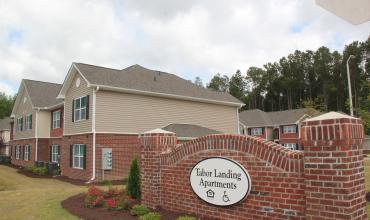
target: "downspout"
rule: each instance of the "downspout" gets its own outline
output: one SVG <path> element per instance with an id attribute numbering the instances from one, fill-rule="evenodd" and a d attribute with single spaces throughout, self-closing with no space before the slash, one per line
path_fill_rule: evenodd
<path id="1" fill-rule="evenodd" d="M 39 107 L 37 110 L 36 108 L 35 121 L 35 161 L 38 161 L 38 122 L 37 124 L 38 118 L 38 114 L 40 110 Z"/>
<path id="2" fill-rule="evenodd" d="M 97 87 L 93 89 L 93 98 L 92 115 L 92 124 L 93 142 L 93 173 L 91 178 L 90 181 L 94 181 L 96 177 L 96 94 L 99 89 L 99 86 L 97 86 Z"/>
<path id="3" fill-rule="evenodd" d="M 236 111 L 237 115 L 236 113 L 237 119 L 237 131 L 239 135 L 240 133 L 240 129 L 239 114 L 239 106 L 238 108 L 237 106 Z"/>

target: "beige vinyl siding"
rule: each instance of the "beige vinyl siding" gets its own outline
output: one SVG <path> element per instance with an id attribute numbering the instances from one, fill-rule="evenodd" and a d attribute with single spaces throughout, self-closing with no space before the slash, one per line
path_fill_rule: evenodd
<path id="1" fill-rule="evenodd" d="M 67 90 L 65 98 L 65 107 L 64 111 L 65 121 L 64 134 L 68 135 L 72 134 L 83 133 L 91 132 L 92 130 L 92 119 L 91 121 L 92 115 L 92 88 L 87 88 L 87 83 L 79 73 L 77 73 L 74 78 L 71 84 L 69 89 Z M 79 98 L 86 95 L 90 95 L 89 106 L 89 119 L 80 121 L 72 122 L 72 102 L 74 98 Z M 76 85 L 76 82 L 77 78 L 80 78 L 80 85 L 77 89 Z"/>
<path id="2" fill-rule="evenodd" d="M 51 115 L 50 111 L 40 111 L 38 114 L 37 118 L 38 128 L 38 133 L 37 133 L 39 138 L 46 138 L 50 137 L 51 116 Z"/>
<path id="3" fill-rule="evenodd" d="M 16 109 L 14 109 L 13 113 L 15 117 L 14 120 L 14 140 L 29 138 L 34 138 L 35 136 L 35 119 L 36 111 L 32 109 L 32 106 L 30 98 L 22 83 L 21 86 L 20 93 L 17 97 L 17 104 Z M 25 130 L 25 116 L 28 114 L 32 114 L 32 129 L 30 130 Z M 17 120 L 19 117 L 23 117 L 23 130 L 18 132 L 17 127 Z M 24 97 L 26 97 L 26 102 L 24 102 Z"/>
<path id="4" fill-rule="evenodd" d="M 273 128 L 269 127 L 266 127 L 265 129 L 266 135 L 266 139 L 269 140 L 273 140 L 273 134 L 274 136 Z"/>
<path id="5" fill-rule="evenodd" d="M 9 142 L 10 138 L 10 131 L 6 130 L 4 130 L 0 132 L 1 134 L 1 138 L 3 139 L 4 143 L 5 143 Z"/>
<path id="6" fill-rule="evenodd" d="M 238 123 L 237 116 L 236 107 L 227 106 L 180 100 L 155 97 L 123 93 L 105 91 L 99 90 L 96 95 L 96 132 L 140 133 L 157 128 L 161 128 L 171 123 L 181 123 L 194 124 L 206 127 L 227 133 L 237 133 L 237 127 Z"/>

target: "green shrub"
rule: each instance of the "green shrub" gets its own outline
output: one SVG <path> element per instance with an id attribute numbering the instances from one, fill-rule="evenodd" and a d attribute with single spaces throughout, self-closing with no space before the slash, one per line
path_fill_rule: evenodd
<path id="1" fill-rule="evenodd" d="M 48 169 L 45 167 L 38 167 L 36 168 L 35 168 L 33 172 L 36 174 L 41 175 L 43 176 L 48 174 Z"/>
<path id="2" fill-rule="evenodd" d="M 199 220 L 197 218 L 185 215 L 186 216 L 180 216 L 175 220 Z"/>
<path id="3" fill-rule="evenodd" d="M 132 197 L 132 198 L 139 199 L 141 196 L 141 187 L 140 172 L 137 160 L 137 158 L 136 158 L 132 161 L 128 178 L 127 189 L 126 193 Z"/>
<path id="4" fill-rule="evenodd" d="M 101 182 L 103 186 L 110 186 L 108 187 L 112 186 L 112 182 L 108 180 L 104 180 Z"/>
<path id="5" fill-rule="evenodd" d="M 52 172 L 53 177 L 54 176 L 56 176 L 60 175 L 60 169 L 54 169 Z"/>
<path id="6" fill-rule="evenodd" d="M 146 214 L 150 212 L 150 209 L 147 207 L 143 205 L 137 205 L 133 206 L 130 213 L 131 213 L 131 215 L 137 216 L 141 216 Z"/>
<path id="7" fill-rule="evenodd" d="M 36 167 L 33 165 L 29 165 L 25 167 L 25 170 L 28 172 L 35 173 L 35 171 Z"/>
<path id="8" fill-rule="evenodd" d="M 144 215 L 139 217 L 139 220 L 160 220 L 160 214 L 155 212 L 152 212 L 148 213 Z"/>

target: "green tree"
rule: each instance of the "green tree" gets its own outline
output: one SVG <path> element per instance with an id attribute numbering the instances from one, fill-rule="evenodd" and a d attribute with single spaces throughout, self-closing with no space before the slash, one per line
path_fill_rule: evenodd
<path id="1" fill-rule="evenodd" d="M 216 91 L 226 92 L 229 91 L 229 80 L 228 76 L 224 75 L 222 77 L 220 73 L 218 73 L 211 79 L 210 83 L 207 86 L 207 88 L 212 89 Z"/>
<path id="2" fill-rule="evenodd" d="M 140 170 L 138 165 L 137 158 L 136 158 L 132 160 L 128 178 L 126 192 L 127 194 L 136 199 L 139 199 L 141 196 L 141 187 Z"/>
<path id="3" fill-rule="evenodd" d="M 9 96 L 5 95 L 5 93 L 0 92 L 0 119 L 10 116 L 13 106 L 15 98 L 15 96 Z"/>
<path id="4" fill-rule="evenodd" d="M 202 80 L 200 77 L 196 77 L 194 81 L 194 84 L 200 86 L 200 87 L 204 87 Z"/>
<path id="5" fill-rule="evenodd" d="M 229 85 L 229 93 L 240 100 L 244 100 L 243 99 L 245 95 L 245 91 L 246 83 L 243 78 L 240 70 L 237 70 L 235 74 L 230 78 Z"/>

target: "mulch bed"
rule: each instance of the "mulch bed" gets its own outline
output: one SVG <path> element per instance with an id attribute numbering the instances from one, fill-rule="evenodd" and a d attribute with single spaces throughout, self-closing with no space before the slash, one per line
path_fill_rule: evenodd
<path id="1" fill-rule="evenodd" d="M 84 207 L 84 201 L 86 194 L 79 194 L 69 198 L 61 202 L 62 207 L 67 210 L 72 214 L 82 219 L 91 220 L 105 219 L 114 220 L 136 220 L 139 218 L 133 216 L 127 211 L 109 211 L 103 208 L 88 208 Z M 156 210 L 161 216 L 161 220 L 176 220 L 177 217 L 184 215 L 185 214 L 176 213 L 164 210 Z"/>

